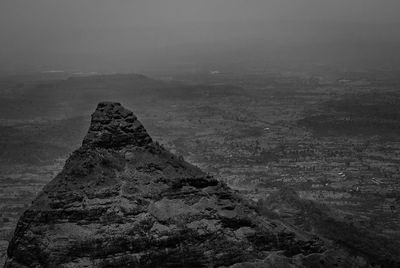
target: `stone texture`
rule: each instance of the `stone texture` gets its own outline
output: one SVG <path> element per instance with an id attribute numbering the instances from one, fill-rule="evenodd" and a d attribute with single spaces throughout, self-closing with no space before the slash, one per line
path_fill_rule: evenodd
<path id="1" fill-rule="evenodd" d="M 344 254 L 330 253 L 322 241 L 313 237 L 298 236 L 295 232 L 279 222 L 270 220 L 258 214 L 253 204 L 244 200 L 226 185 L 172 154 L 153 141 L 135 115 L 117 103 L 104 102 L 99 104 L 92 117 L 90 128 L 80 148 L 74 152 L 66 162 L 64 169 L 47 185 L 20 219 L 8 250 L 8 257 L 5 267 L 162 267 L 314 267 L 316 262 L 341 266 L 340 261 Z"/>
<path id="2" fill-rule="evenodd" d="M 128 145 L 144 146 L 150 144 L 152 140 L 144 128 L 142 124 L 138 121 L 136 116 L 130 111 L 121 106 L 119 103 L 103 102 L 98 104 L 97 110 L 93 113 L 90 128 L 83 142 L 83 146 L 89 146 L 109 148 L 119 148 Z"/>

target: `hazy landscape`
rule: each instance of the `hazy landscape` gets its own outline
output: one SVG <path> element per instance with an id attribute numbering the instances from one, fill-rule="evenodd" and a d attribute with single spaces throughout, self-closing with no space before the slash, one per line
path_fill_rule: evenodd
<path id="1" fill-rule="evenodd" d="M 250 199 L 255 200 L 295 226 L 317 233 L 356 249 L 378 260 L 384 252 L 396 257 L 400 235 L 399 189 L 399 165 L 400 96 L 396 89 L 400 83 L 397 74 L 389 72 L 332 72 L 325 76 L 264 70 L 239 74 L 222 70 L 217 74 L 203 73 L 188 75 L 179 74 L 179 79 L 154 79 L 135 74 L 117 75 L 100 75 L 59 79 L 37 75 L 30 77 L 3 77 L 1 96 L 2 104 L 1 149 L 1 231 L 3 256 L 18 218 L 45 183 L 49 182 L 61 169 L 65 158 L 78 147 L 87 130 L 91 111 L 99 101 L 111 99 L 132 107 L 152 136 L 167 148 L 220 179 Z M 316 207 L 305 209 L 300 203 L 310 199 Z M 300 205 L 293 202 L 292 198 L 299 198 Z M 374 240 L 371 244 L 359 238 Z M 314 219 L 314 213 L 324 213 Z M 332 226 L 326 226 L 325 216 Z"/>
<path id="2" fill-rule="evenodd" d="M 0 50 L 0 267 L 5 263 L 8 248 L 19 219 L 46 185 L 63 170 L 66 161 L 81 145 L 91 122 L 91 115 L 101 101 L 117 102 L 132 110 L 157 144 L 176 155 L 181 162 L 185 160 L 227 185 L 250 202 L 258 214 L 301 237 L 312 237 L 357 256 L 340 267 L 398 267 L 400 260 L 400 65 L 399 3 L 389 0 L 382 4 L 372 0 L 331 1 L 303 0 L 292 3 L 288 0 L 274 1 L 206 0 L 201 2 L 178 0 L 140 2 L 136 1 L 61 1 L 39 0 L 35 3 L 7 0 L 0 4 L 0 35 L 2 39 Z M 266 242 L 262 239 L 253 242 L 262 248 Z M 315 250 L 314 243 L 306 249 Z"/>

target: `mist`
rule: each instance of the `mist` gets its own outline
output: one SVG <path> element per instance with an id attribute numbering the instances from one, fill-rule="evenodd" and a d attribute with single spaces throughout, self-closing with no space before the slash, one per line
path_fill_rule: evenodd
<path id="1" fill-rule="evenodd" d="M 331 1 L 309 0 L 253 0 L 249 1 L 235 0 L 158 0 L 136 1 L 120 0 L 116 1 L 96 0 L 37 0 L 33 1 L 21 0 L 3 0 L 0 4 L 0 33 L 2 44 L 0 51 L 0 70 L 22 70 L 27 69 L 40 70 L 55 69 L 117 71 L 136 71 L 148 68 L 157 68 L 187 64 L 217 65 L 232 64 L 253 64 L 303 62 L 375 67 L 396 67 L 400 65 L 398 49 L 400 42 L 400 36 L 398 32 L 400 3 L 395 0 L 376 1 L 372 0 L 339 0 Z"/>

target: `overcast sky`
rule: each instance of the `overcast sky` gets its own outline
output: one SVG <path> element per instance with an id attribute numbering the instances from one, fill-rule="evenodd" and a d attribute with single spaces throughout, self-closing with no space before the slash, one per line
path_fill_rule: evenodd
<path id="1" fill-rule="evenodd" d="M 266 34 L 279 39 L 285 31 L 285 23 L 304 23 L 319 32 L 324 32 L 326 25 L 361 24 L 376 26 L 400 23 L 400 0 L 394 0 L 111 0 L 0 0 L 0 34 L 2 42 L 0 53 L 0 66 L 38 65 L 61 66 L 63 62 L 68 62 L 69 66 L 79 66 L 86 59 L 94 64 L 94 58 L 104 58 L 101 64 L 107 64 L 107 60 L 124 58 L 128 52 L 132 58 L 137 58 L 156 49 L 163 47 L 218 42 L 248 38 L 256 39 L 258 35 Z M 340 35 L 340 26 L 333 31 Z M 345 25 L 342 32 L 346 32 Z"/>

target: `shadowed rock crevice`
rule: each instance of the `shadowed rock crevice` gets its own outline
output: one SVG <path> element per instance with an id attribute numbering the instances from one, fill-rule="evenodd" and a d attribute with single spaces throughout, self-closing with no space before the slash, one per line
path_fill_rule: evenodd
<path id="1" fill-rule="evenodd" d="M 152 140 L 134 114 L 117 103 L 105 102 L 99 104 L 92 117 L 91 125 L 81 147 L 70 156 L 60 174 L 47 184 L 28 210 L 21 217 L 9 246 L 6 267 L 210 267 L 225 267 L 233 265 L 237 267 L 276 267 L 259 265 L 265 263 L 284 265 L 283 267 L 320 267 L 321 261 L 333 265 L 338 264 L 344 255 L 327 251 L 323 242 L 314 237 L 298 236 L 295 231 L 276 221 L 272 221 L 258 214 L 255 205 L 245 200 L 223 183 L 167 151 Z M 352 260 L 350 255 L 345 257 Z"/>

